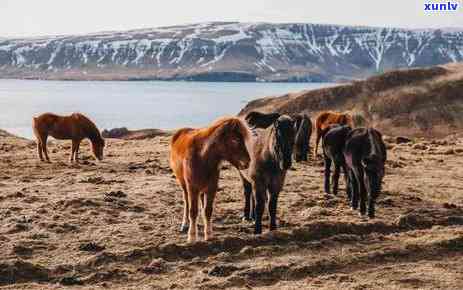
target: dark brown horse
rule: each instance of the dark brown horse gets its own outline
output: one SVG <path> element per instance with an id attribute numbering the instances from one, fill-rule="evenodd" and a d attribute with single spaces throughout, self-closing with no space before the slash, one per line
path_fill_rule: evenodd
<path id="1" fill-rule="evenodd" d="M 360 200 L 360 212 L 362 216 L 366 214 L 367 210 L 367 200 L 368 202 L 368 215 L 371 219 L 375 217 L 375 201 L 381 190 L 382 180 L 385 174 L 385 164 L 387 157 L 387 152 L 386 147 L 382 139 L 381 133 L 373 128 L 358 128 L 353 130 L 348 134 L 344 150 L 344 155 L 349 175 L 349 181 L 348 185 L 352 194 L 352 208 L 356 209 Z"/>
<path id="2" fill-rule="evenodd" d="M 353 123 L 352 118 L 349 114 L 345 113 L 341 113 L 329 111 L 321 112 L 317 117 L 316 122 L 316 141 L 314 153 L 314 157 L 316 157 L 318 153 L 318 146 L 320 141 L 323 136 L 324 131 L 325 132 L 329 125 L 334 124 L 347 125 L 353 128 Z"/>
<path id="3" fill-rule="evenodd" d="M 251 128 L 258 128 L 265 129 L 269 127 L 271 125 L 280 117 L 280 113 L 263 113 L 255 111 L 250 111 L 245 117 L 246 122 L 248 123 Z"/>
<path id="4" fill-rule="evenodd" d="M 304 161 L 308 161 L 308 154 L 310 151 L 310 142 L 312 131 L 312 123 L 309 116 L 305 114 L 296 114 L 290 116 L 295 120 L 295 124 L 296 134 L 295 139 L 294 158 L 296 162 Z"/>
<path id="5" fill-rule="evenodd" d="M 183 191 L 184 205 L 184 211 L 181 229 L 182 233 L 188 228 L 188 241 L 193 243 L 197 238 L 197 227 L 198 201 L 201 195 L 204 194 L 204 230 L 205 240 L 212 238 L 212 229 L 211 220 L 213 209 L 213 204 L 218 186 L 220 162 L 227 161 L 239 169 L 245 169 L 249 166 L 250 158 L 248 150 L 252 136 L 250 131 L 245 122 L 238 118 L 232 117 L 218 120 L 209 127 L 201 129 L 184 128 L 179 130 L 172 138 L 171 144 L 170 165 Z M 187 217 L 190 222 L 188 226 Z"/>
<path id="6" fill-rule="evenodd" d="M 294 158 L 296 162 L 307 161 L 307 156 L 310 151 L 310 140 L 312 132 L 312 123 L 309 116 L 304 113 L 298 114 L 293 114 L 289 116 L 295 121 L 295 128 L 296 132 L 294 154 Z M 278 113 L 263 113 L 255 111 L 252 111 L 246 115 L 245 119 L 251 128 L 256 128 L 265 129 L 272 125 L 281 115 Z"/>
<path id="7" fill-rule="evenodd" d="M 322 146 L 323 150 L 325 167 L 324 178 L 324 188 L 327 195 L 331 193 L 330 189 L 331 165 L 334 164 L 333 183 L 333 194 L 337 195 L 340 173 L 341 169 L 343 170 L 346 183 L 348 183 L 347 172 L 344 156 L 344 148 L 348 134 L 353 130 L 348 125 L 331 124 L 326 130 L 327 132 L 323 135 Z M 350 201 L 351 196 L 350 192 L 347 190 L 347 195 Z"/>
<path id="8" fill-rule="evenodd" d="M 43 154 L 44 154 L 47 161 L 50 162 L 47 147 L 47 140 L 48 136 L 61 140 L 72 140 L 72 147 L 71 151 L 70 162 L 78 161 L 78 154 L 81 141 L 87 137 L 92 143 L 92 150 L 95 157 L 99 160 L 103 160 L 103 151 L 105 144 L 105 142 L 95 124 L 88 118 L 82 114 L 78 113 L 74 113 L 69 116 L 61 116 L 50 113 L 45 113 L 41 115 L 33 118 L 33 131 L 37 139 L 37 148 L 39 157 L 41 161 L 44 161 Z"/>
<path id="9" fill-rule="evenodd" d="M 270 218 L 270 230 L 277 229 L 276 216 L 278 197 L 283 187 L 287 170 L 291 167 L 295 133 L 294 122 L 289 116 L 281 115 L 268 129 L 260 132 L 255 141 L 251 150 L 251 162 L 248 170 L 241 170 L 240 174 L 243 184 L 245 198 L 244 219 L 250 219 L 255 217 L 255 234 L 260 234 L 262 231 L 262 217 L 268 194 L 270 200 L 268 206 Z"/>

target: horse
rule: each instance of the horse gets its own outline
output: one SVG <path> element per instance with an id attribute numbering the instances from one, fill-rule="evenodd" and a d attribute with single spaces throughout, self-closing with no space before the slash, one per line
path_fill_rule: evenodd
<path id="1" fill-rule="evenodd" d="M 48 163 L 50 161 L 47 148 L 47 139 L 49 135 L 56 139 L 61 140 L 72 140 L 72 144 L 70 160 L 71 164 L 74 161 L 78 162 L 78 155 L 81 141 L 86 138 L 90 139 L 92 146 L 92 151 L 96 159 L 101 161 L 103 158 L 103 150 L 105 146 L 105 142 L 95 124 L 87 117 L 80 113 L 74 113 L 68 116 L 62 116 L 51 113 L 45 113 L 33 118 L 32 126 L 34 134 L 37 139 L 37 147 L 38 155 L 41 161 L 44 161 L 43 153 Z"/>
<path id="2" fill-rule="evenodd" d="M 357 209 L 360 198 L 360 213 L 363 217 L 366 213 L 367 209 L 366 203 L 368 198 L 368 218 L 375 218 L 375 202 L 377 197 L 381 191 L 382 181 L 385 174 L 385 164 L 387 157 L 387 151 L 380 132 L 373 128 L 358 128 L 353 130 L 348 134 L 343 152 L 349 174 L 348 175 L 349 183 L 348 185 L 352 194 L 352 208 Z"/>
<path id="3" fill-rule="evenodd" d="M 245 120 L 251 128 L 258 128 L 265 129 L 267 128 L 271 125 L 280 117 L 280 113 L 263 113 L 255 111 L 251 111 L 245 116 Z"/>
<path id="4" fill-rule="evenodd" d="M 245 169 L 249 166 L 250 160 L 248 149 L 252 140 L 252 135 L 250 129 L 244 121 L 236 117 L 228 117 L 217 120 L 210 126 L 202 129 L 184 128 L 177 131 L 172 138 L 170 145 L 170 165 L 183 191 L 184 210 L 182 224 L 180 229 L 182 233 L 188 230 L 188 242 L 194 242 L 197 238 L 197 227 L 198 201 L 201 194 L 206 207 L 203 207 L 204 231 L 205 240 L 211 239 L 213 234 L 211 221 L 214 199 L 217 192 L 221 161 L 228 161 L 235 167 L 239 169 Z"/>
<path id="5" fill-rule="evenodd" d="M 282 115 L 268 128 L 257 136 L 250 151 L 251 153 L 251 162 L 248 169 L 239 171 L 243 186 L 245 199 L 244 215 L 244 219 L 249 220 L 255 217 L 255 221 L 254 234 L 262 234 L 262 217 L 268 193 L 269 197 L 268 209 L 270 217 L 270 230 L 277 229 L 276 216 L 278 197 L 283 187 L 287 170 L 292 166 L 292 153 L 294 145 L 295 132 L 294 121 L 288 116 Z"/>
<path id="6" fill-rule="evenodd" d="M 305 114 L 298 114 L 290 116 L 295 120 L 295 124 L 296 134 L 295 139 L 294 158 L 296 162 L 306 161 L 308 160 L 307 156 L 310 151 L 310 142 L 312 131 L 312 123 L 309 116 Z"/>
<path id="7" fill-rule="evenodd" d="M 348 183 L 347 170 L 343 152 L 347 136 L 351 132 L 352 128 L 346 125 L 332 124 L 327 127 L 327 131 L 324 135 L 322 141 L 322 147 L 323 151 L 325 168 L 324 175 L 324 186 L 325 192 L 328 196 L 330 193 L 330 186 L 331 164 L 334 163 L 333 184 L 333 195 L 337 195 L 340 172 L 341 168 L 342 168 L 346 182 L 346 187 Z M 349 201 L 351 198 L 351 194 L 349 190 L 347 190 L 347 194 Z"/>
<path id="8" fill-rule="evenodd" d="M 294 158 L 296 162 L 307 161 L 307 156 L 310 151 L 310 140 L 312 132 L 312 123 L 309 116 L 303 113 L 298 114 L 293 114 L 289 115 L 295 122 L 295 128 L 296 132 L 294 154 Z M 272 125 L 281 115 L 278 113 L 263 113 L 255 111 L 252 111 L 246 115 L 245 119 L 250 127 L 254 129 L 257 128 L 261 129 L 265 129 Z"/>
<path id="9" fill-rule="evenodd" d="M 315 124 L 316 128 L 316 141 L 314 153 L 314 157 L 316 157 L 318 153 L 318 146 L 321 139 L 326 131 L 327 127 L 331 124 L 336 124 L 347 125 L 353 128 L 353 123 L 352 118 L 349 114 L 345 113 L 341 113 L 329 111 L 326 111 L 321 113 L 317 116 Z"/>

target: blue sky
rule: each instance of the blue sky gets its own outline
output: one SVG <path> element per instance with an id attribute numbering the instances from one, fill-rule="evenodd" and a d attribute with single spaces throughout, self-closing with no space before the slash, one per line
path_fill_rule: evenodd
<path id="1" fill-rule="evenodd" d="M 210 21 L 278 22 L 299 22 L 402 27 L 411 28 L 463 27 L 463 0 L 445 0 L 460 4 L 456 12 L 424 12 L 424 3 L 439 2 L 434 0 L 322 0 L 235 0 L 231 1 L 217 0 L 178 0 L 174 1 L 144 0 L 132 0 L 128 1 L 110 0 L 0 0 L 0 37 L 51 35 L 62 34 L 77 34 L 109 30 L 121 30 Z"/>

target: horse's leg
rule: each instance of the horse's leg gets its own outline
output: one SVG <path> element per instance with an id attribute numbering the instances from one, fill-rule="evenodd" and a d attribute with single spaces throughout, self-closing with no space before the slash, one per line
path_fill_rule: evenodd
<path id="1" fill-rule="evenodd" d="M 252 187 L 251 183 L 250 183 L 240 174 L 241 179 L 242 181 L 244 197 L 245 197 L 245 203 L 243 213 L 243 220 L 250 221 L 251 219 L 251 203 Z"/>
<path id="2" fill-rule="evenodd" d="M 279 194 L 281 190 L 281 186 L 279 185 L 272 185 L 269 189 L 270 194 L 270 198 L 268 206 L 270 221 L 270 231 L 276 230 L 277 228 L 276 213 L 277 215 L 277 207 Z"/>
<path id="3" fill-rule="evenodd" d="M 75 156 L 75 162 L 78 163 L 78 157 L 80 146 L 81 141 L 80 139 L 77 143 L 76 147 Z"/>
<path id="4" fill-rule="evenodd" d="M 362 216 L 366 214 L 366 190 L 364 182 L 364 173 L 362 168 L 358 166 L 355 166 L 354 171 L 357 181 L 360 205 L 360 213 Z"/>
<path id="5" fill-rule="evenodd" d="M 257 234 L 261 234 L 262 232 L 262 218 L 264 210 L 265 204 L 265 200 L 266 190 L 265 186 L 259 185 L 255 185 L 253 190 L 255 197 L 255 229 L 254 233 Z"/>
<path id="6" fill-rule="evenodd" d="M 345 184 L 346 188 L 346 192 L 348 199 L 349 202 L 353 201 L 352 200 L 352 191 L 348 174 L 348 170 L 346 165 L 345 164 L 341 165 L 341 166 L 344 176 Z"/>
<path id="7" fill-rule="evenodd" d="M 187 233 L 189 226 L 188 217 L 189 211 L 189 207 L 188 192 L 186 186 L 184 182 L 179 181 L 179 182 L 181 185 L 183 192 L 183 196 L 184 206 L 182 223 L 180 228 L 180 232 L 185 233 Z"/>
<path id="8" fill-rule="evenodd" d="M 368 217 L 372 219 L 375 218 L 375 196 L 374 196 L 370 193 L 369 192 L 368 199 Z"/>
<path id="9" fill-rule="evenodd" d="M 208 189 L 205 195 L 205 204 L 203 217 L 204 221 L 204 236 L 206 241 L 212 238 L 213 236 L 212 220 L 213 206 L 214 201 L 216 194 L 217 189 L 217 185 L 213 185 L 208 188 Z"/>
<path id="10" fill-rule="evenodd" d="M 355 210 L 358 208 L 359 198 L 359 194 L 358 183 L 357 178 L 352 169 L 348 171 L 349 177 L 349 181 L 350 185 L 349 185 L 351 192 L 351 205 L 353 210 Z"/>
<path id="11" fill-rule="evenodd" d="M 334 162 L 334 166 L 333 181 L 333 194 L 337 196 L 339 183 L 340 171 L 340 165 L 336 162 Z"/>
<path id="12" fill-rule="evenodd" d="M 77 141 L 73 139 L 72 142 L 71 150 L 70 163 L 73 163 L 74 159 L 74 157 L 76 150 L 77 145 Z"/>
<path id="13" fill-rule="evenodd" d="M 37 147 L 38 155 L 41 161 L 44 161 L 43 156 L 42 149 L 43 151 L 42 146 L 42 144 L 40 139 L 38 137 L 37 142 Z"/>
<path id="14" fill-rule="evenodd" d="M 317 126 L 316 138 L 316 142 L 314 150 L 314 158 L 318 157 L 317 156 L 318 147 L 321 137 L 321 133 L 322 133 L 320 128 Z"/>
<path id="15" fill-rule="evenodd" d="M 200 192 L 198 190 L 194 189 L 190 186 L 187 186 L 188 190 L 189 208 L 189 222 L 190 226 L 188 232 L 188 242 L 195 242 L 197 239 L 198 232 L 197 231 L 197 226 L 198 204 L 198 200 L 200 196 Z"/>
<path id="16" fill-rule="evenodd" d="M 42 135 L 42 150 L 44 154 L 47 161 L 47 162 L 51 162 L 50 161 L 48 154 L 47 141 L 48 135 L 44 135 L 43 137 Z"/>
<path id="17" fill-rule="evenodd" d="M 326 154 L 324 157 L 325 160 L 324 161 L 325 168 L 324 173 L 324 186 L 325 192 L 328 196 L 330 193 L 330 176 L 331 174 L 330 169 L 332 161 L 331 160 Z"/>

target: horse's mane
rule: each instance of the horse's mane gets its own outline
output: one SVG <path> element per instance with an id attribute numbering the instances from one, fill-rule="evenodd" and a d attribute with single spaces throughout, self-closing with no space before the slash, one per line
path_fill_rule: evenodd
<path id="1" fill-rule="evenodd" d="M 382 138 L 382 136 L 379 132 L 372 128 L 368 128 L 366 133 L 368 137 L 370 144 L 371 148 L 370 155 L 373 158 L 382 158 L 385 153 L 380 147 L 381 146 L 378 142 L 378 139 L 374 138 L 375 135 L 380 141 Z"/>
<path id="2" fill-rule="evenodd" d="M 244 139 L 245 144 L 248 150 L 248 152 L 251 147 L 252 133 L 246 122 L 241 119 L 237 117 L 223 117 L 216 120 L 208 127 L 198 130 L 198 134 L 204 137 L 208 137 L 205 143 L 205 148 L 209 147 L 217 141 L 219 136 L 221 136 L 225 133 L 232 130 L 237 130 L 240 132 Z"/>
<path id="3" fill-rule="evenodd" d="M 104 140 L 99 130 L 93 121 L 92 121 L 87 117 L 84 115 L 80 113 L 76 113 L 79 117 L 80 118 L 86 121 L 88 128 L 87 126 L 89 137 L 89 139 L 92 141 L 96 141 L 100 143 L 100 144 L 104 144 Z"/>

